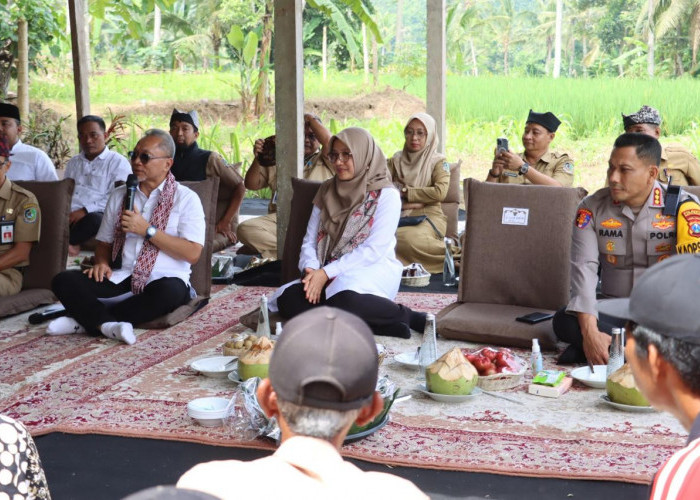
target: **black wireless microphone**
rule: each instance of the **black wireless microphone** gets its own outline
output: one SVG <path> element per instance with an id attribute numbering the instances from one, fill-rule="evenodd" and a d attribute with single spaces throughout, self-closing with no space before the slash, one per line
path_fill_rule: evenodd
<path id="1" fill-rule="evenodd" d="M 133 211 L 134 202 L 136 190 L 139 182 L 137 177 L 134 173 L 127 176 L 126 185 L 126 196 L 124 200 L 124 210 Z"/>

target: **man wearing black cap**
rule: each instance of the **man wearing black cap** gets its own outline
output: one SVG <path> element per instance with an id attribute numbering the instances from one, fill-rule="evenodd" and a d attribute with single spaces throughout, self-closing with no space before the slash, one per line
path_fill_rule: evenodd
<path id="1" fill-rule="evenodd" d="M 245 188 L 242 176 L 216 152 L 200 149 L 196 141 L 199 136 L 200 122 L 196 110 L 187 112 L 174 109 L 170 121 L 170 134 L 175 142 L 176 148 L 176 153 L 171 171 L 175 177 L 177 181 L 199 181 L 204 180 L 208 177 L 219 177 L 220 182 L 218 199 L 226 199 L 227 207 L 217 208 L 218 220 L 216 226 L 216 237 L 214 241 L 214 251 L 218 251 L 231 244 L 236 243 L 236 230 L 238 223 L 238 213 L 245 194 Z"/>
<path id="2" fill-rule="evenodd" d="M 700 294 L 700 255 L 679 255 L 668 259 L 646 272 L 634 286 L 629 299 L 616 299 L 601 301 L 597 307 L 600 312 L 627 321 L 625 355 L 632 369 L 637 386 L 652 405 L 675 416 L 689 433 L 686 447 L 673 454 L 655 476 L 650 499 L 697 500 L 700 496 L 700 321 L 697 314 L 698 298 Z"/>
<path id="3" fill-rule="evenodd" d="M 532 184 L 569 187 L 573 185 L 574 173 L 573 161 L 567 153 L 550 152 L 549 147 L 561 122 L 552 112 L 538 113 L 530 110 L 522 138 L 522 142 L 525 150 L 522 154 L 518 155 L 509 151 L 497 151 L 486 181 L 490 182 L 524 184 Z"/>
<path id="4" fill-rule="evenodd" d="M 30 192 L 11 182 L 6 176 L 11 165 L 9 146 L 6 140 L 0 136 L 0 296 L 7 296 L 19 293 L 22 286 L 23 276 L 20 268 L 29 265 L 29 255 L 34 242 L 38 242 L 40 234 L 40 219 L 41 215 L 36 197 Z"/>
<path id="5" fill-rule="evenodd" d="M 178 487 L 203 491 L 224 499 L 239 499 L 252 495 L 267 498 L 380 498 L 423 499 L 428 498 L 410 482 L 385 473 L 365 472 L 343 460 L 338 452 L 352 424 L 366 425 L 383 409 L 383 402 L 377 390 L 378 366 L 376 346 L 371 330 L 359 317 L 331 307 L 319 307 L 297 316 L 287 323 L 271 357 L 268 378 L 261 381 L 257 391 L 258 402 L 267 416 L 277 418 L 281 432 L 281 445 L 273 455 L 251 462 L 223 461 L 200 464 L 183 475 L 177 483 Z M 239 478 L 232 488 L 231 478 Z"/>
<path id="6" fill-rule="evenodd" d="M 634 284 L 648 268 L 676 253 L 692 253 L 700 251 L 700 209 L 694 196 L 684 194 L 679 209 L 672 208 L 672 215 L 665 214 L 666 188 L 657 179 L 661 147 L 656 138 L 643 134 L 632 133 L 619 135 L 610 156 L 607 176 L 608 186 L 585 198 L 580 204 L 573 225 L 571 260 L 571 295 L 568 305 L 556 313 L 553 320 L 553 331 L 559 339 L 570 344 L 558 359 L 560 364 L 579 363 L 587 360 L 593 364 L 607 363 L 611 328 L 621 325 L 610 318 L 596 315 L 596 290 L 600 272 L 601 290 L 604 297 L 628 297 Z"/>
<path id="7" fill-rule="evenodd" d="M 669 183 L 669 176 L 672 176 L 672 183 L 676 185 L 700 185 L 700 163 L 686 147 L 676 143 L 663 146 L 659 171 L 659 181 L 663 183 Z M 643 133 L 659 139 L 661 119 L 659 112 L 654 108 L 644 105 L 635 113 L 628 115 L 622 114 L 624 128 L 626 133 Z"/>
<path id="8" fill-rule="evenodd" d="M 4 138 L 8 144 L 13 157 L 12 161 L 13 165 L 12 171 L 8 173 L 8 178 L 13 181 L 20 180 L 53 181 L 58 180 L 55 167 L 45 152 L 38 148 L 23 143 L 19 137 L 22 131 L 19 108 L 13 105 L 5 103 L 0 103 L 0 138 Z"/>

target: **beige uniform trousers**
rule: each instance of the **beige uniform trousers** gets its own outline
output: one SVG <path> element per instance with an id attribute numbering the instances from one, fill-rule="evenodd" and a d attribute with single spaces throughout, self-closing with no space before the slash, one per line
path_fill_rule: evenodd
<path id="1" fill-rule="evenodd" d="M 396 255 L 401 262 L 405 266 L 415 262 L 422 264 L 426 270 L 432 274 L 443 272 L 445 252 L 444 240 L 438 236 L 429 222 L 425 220 L 418 225 L 401 227 L 397 229 L 396 238 L 397 238 Z M 447 226 L 447 220 L 439 205 L 411 211 L 411 216 L 427 215 L 443 236 L 446 232 Z"/>
<path id="2" fill-rule="evenodd" d="M 245 245 L 258 251 L 263 258 L 277 259 L 277 218 L 276 213 L 271 213 L 264 216 L 256 217 L 245 221 L 239 224 L 237 231 L 238 240 Z"/>
<path id="3" fill-rule="evenodd" d="M 17 294 L 21 291 L 23 276 L 21 272 L 13 267 L 0 272 L 0 296 L 8 296 Z"/>

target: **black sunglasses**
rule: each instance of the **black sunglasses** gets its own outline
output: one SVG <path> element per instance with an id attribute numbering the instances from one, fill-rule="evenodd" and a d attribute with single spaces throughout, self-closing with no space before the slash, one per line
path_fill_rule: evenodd
<path id="1" fill-rule="evenodd" d="M 129 157 L 132 162 L 138 158 L 143 165 L 146 165 L 150 160 L 157 159 L 166 159 L 171 157 L 169 156 L 162 156 L 158 157 L 156 156 L 152 156 L 145 152 L 137 153 L 135 151 L 131 151 L 127 153 Z"/>

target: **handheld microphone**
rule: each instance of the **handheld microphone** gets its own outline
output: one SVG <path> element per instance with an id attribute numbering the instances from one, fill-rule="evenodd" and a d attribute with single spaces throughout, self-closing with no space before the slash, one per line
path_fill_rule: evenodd
<path id="1" fill-rule="evenodd" d="M 138 185 L 138 177 L 134 174 L 129 174 L 126 181 L 126 195 L 124 199 L 124 210 L 133 211 L 134 201 L 135 197 L 136 189 Z"/>

